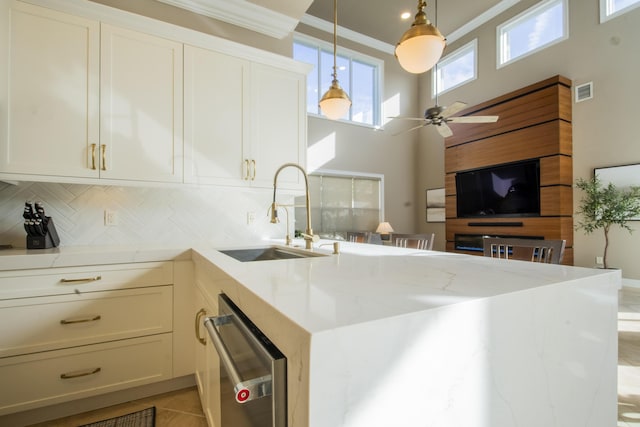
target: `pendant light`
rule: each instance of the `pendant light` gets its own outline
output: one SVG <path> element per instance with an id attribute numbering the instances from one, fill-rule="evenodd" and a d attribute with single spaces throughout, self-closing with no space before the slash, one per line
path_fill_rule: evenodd
<path id="1" fill-rule="evenodd" d="M 438 29 L 428 20 L 424 11 L 427 3 L 423 0 L 418 0 L 418 11 L 411 27 L 405 32 L 396 46 L 395 55 L 403 69 L 411 73 L 417 74 L 426 72 L 436 64 L 442 55 L 446 43 L 446 39 L 442 35 Z M 436 1 L 436 25 L 437 23 L 437 0 Z"/>
<path id="2" fill-rule="evenodd" d="M 333 57 L 334 61 L 333 70 L 333 78 L 331 86 L 322 97 L 319 103 L 320 108 L 323 114 L 330 119 L 335 120 L 342 118 L 348 111 L 351 105 L 351 101 L 346 93 L 340 86 L 337 79 L 337 0 L 334 0 L 334 22 Z"/>

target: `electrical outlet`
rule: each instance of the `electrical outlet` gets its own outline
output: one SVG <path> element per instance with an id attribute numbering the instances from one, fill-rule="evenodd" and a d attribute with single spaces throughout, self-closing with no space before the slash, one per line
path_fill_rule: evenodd
<path id="1" fill-rule="evenodd" d="M 603 265 L 604 261 L 603 262 L 603 257 L 599 256 L 597 256 L 596 259 L 596 264 L 599 265 Z"/>
<path id="2" fill-rule="evenodd" d="M 105 210 L 104 213 L 104 225 L 107 226 L 113 226 L 118 225 L 118 219 L 117 212 L 115 211 L 109 210 Z"/>
<path id="3" fill-rule="evenodd" d="M 247 212 L 247 224 L 250 225 L 254 224 L 256 220 L 256 213 L 254 212 Z"/>

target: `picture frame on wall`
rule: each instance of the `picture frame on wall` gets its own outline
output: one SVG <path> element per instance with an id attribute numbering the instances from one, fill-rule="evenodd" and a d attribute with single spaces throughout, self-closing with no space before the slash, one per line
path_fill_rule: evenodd
<path id="1" fill-rule="evenodd" d="M 445 222 L 445 188 L 437 188 L 435 189 L 426 189 L 426 222 Z"/>
<path id="2" fill-rule="evenodd" d="M 628 164 L 630 165 L 625 165 L 597 168 L 594 169 L 594 174 L 604 185 L 608 185 L 608 183 L 613 183 L 616 187 L 624 189 L 633 186 L 640 186 L 640 164 Z M 630 219 L 634 221 L 640 221 L 640 216 Z"/>

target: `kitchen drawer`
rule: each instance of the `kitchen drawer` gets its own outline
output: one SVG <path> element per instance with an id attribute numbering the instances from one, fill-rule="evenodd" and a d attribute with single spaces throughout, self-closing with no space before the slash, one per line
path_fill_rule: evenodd
<path id="1" fill-rule="evenodd" d="M 168 379 L 172 378 L 172 334 L 161 334 L 152 336 L 34 354 L 0 359 L 0 377 L 3 385 L 0 389 L 0 415 L 110 392 Z"/>
<path id="2" fill-rule="evenodd" d="M 37 269 L 0 272 L 0 300 L 7 299 L 51 295 L 69 294 L 118 289 L 133 288 L 169 284 L 173 284 L 173 262 L 148 262 L 142 263 L 86 266 L 80 267 Z"/>
<path id="3" fill-rule="evenodd" d="M 143 288 L 17 299 L 0 301 L 0 357 L 12 356 L 42 351 L 168 332 L 172 331 L 172 285 Z"/>

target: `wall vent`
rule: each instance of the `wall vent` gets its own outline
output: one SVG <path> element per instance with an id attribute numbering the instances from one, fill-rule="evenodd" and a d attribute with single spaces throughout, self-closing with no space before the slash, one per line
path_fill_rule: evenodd
<path id="1" fill-rule="evenodd" d="M 589 82 L 575 87 L 575 101 L 576 103 L 591 99 L 593 98 L 593 82 Z"/>

